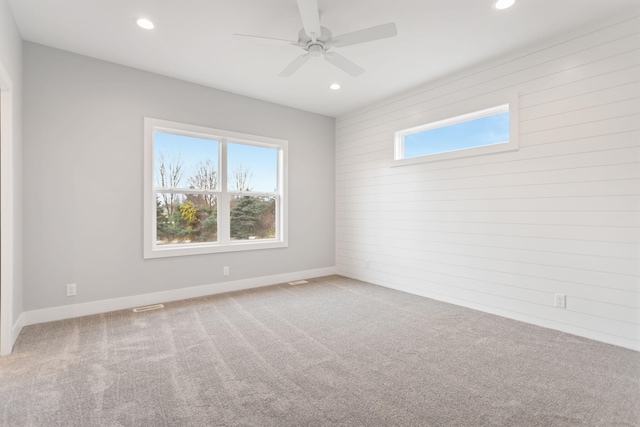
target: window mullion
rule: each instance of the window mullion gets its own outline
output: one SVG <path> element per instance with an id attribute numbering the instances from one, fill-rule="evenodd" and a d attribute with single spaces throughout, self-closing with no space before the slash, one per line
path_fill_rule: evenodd
<path id="1" fill-rule="evenodd" d="M 217 190 L 200 189 L 188 188 L 178 188 L 158 187 L 154 187 L 153 190 L 156 194 L 158 193 L 175 194 L 185 194 L 208 195 L 218 195 L 219 191 Z"/>
<path id="2" fill-rule="evenodd" d="M 227 176 L 228 178 L 227 168 L 228 164 L 227 159 L 227 139 L 221 138 L 219 146 L 219 157 L 220 185 L 221 187 L 220 200 L 218 204 L 218 238 L 220 243 L 230 243 L 230 196 L 228 192 L 228 187 Z"/>

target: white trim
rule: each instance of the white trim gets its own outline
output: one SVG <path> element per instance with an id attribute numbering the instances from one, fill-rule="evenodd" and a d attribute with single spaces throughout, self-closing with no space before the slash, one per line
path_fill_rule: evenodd
<path id="1" fill-rule="evenodd" d="M 144 180 L 143 257 L 147 259 L 229 252 L 283 248 L 288 246 L 287 209 L 288 180 L 288 141 L 279 139 L 211 128 L 145 117 L 144 122 Z M 272 193 L 258 192 L 242 192 L 249 196 L 259 196 L 264 195 L 276 197 L 276 238 L 245 241 L 231 241 L 229 234 L 230 220 L 228 209 L 218 209 L 218 241 L 175 245 L 170 244 L 162 245 L 156 244 L 156 192 L 159 191 L 154 182 L 154 163 L 153 133 L 158 130 L 168 133 L 190 136 L 218 141 L 219 151 L 218 161 L 219 189 L 205 192 L 218 196 L 218 208 L 228 206 L 231 195 L 241 193 L 229 191 L 227 187 L 226 158 L 227 143 L 241 143 L 278 150 L 278 164 L 277 191 Z M 181 193 L 202 192 L 188 189 L 170 189 L 171 193 Z"/>
<path id="2" fill-rule="evenodd" d="M 613 345 L 637 351 L 640 351 L 640 342 L 627 339 L 621 337 L 617 337 L 572 325 L 560 323 L 512 311 L 505 310 L 451 297 L 445 297 L 419 289 L 398 285 L 363 275 L 346 273 L 338 270 L 336 274 L 362 281 L 372 284 L 447 303 L 487 313 L 541 327 L 554 330 Z"/>
<path id="3" fill-rule="evenodd" d="M 492 107 L 487 107 L 468 113 L 460 114 L 394 132 L 394 153 L 392 167 L 409 165 L 489 154 L 519 150 L 518 131 L 518 94 L 514 94 L 509 97 L 509 102 L 498 105 L 494 103 Z M 404 137 L 407 135 L 464 122 L 508 111 L 509 113 L 509 140 L 502 142 L 430 154 L 407 158 L 404 157 Z"/>
<path id="4" fill-rule="evenodd" d="M 509 111 L 509 104 L 504 104 L 498 106 L 492 107 L 469 113 L 463 114 L 414 127 L 396 132 L 396 135 L 401 136 L 417 133 L 428 130 L 447 126 L 489 116 L 492 115 Z"/>
<path id="5" fill-rule="evenodd" d="M 4 67 L 0 64 L 0 170 L 0 237 L 0 263 L 2 267 L 0 275 L 0 355 L 5 355 L 11 352 L 18 334 L 14 335 L 13 320 L 14 266 L 14 176 L 14 152 L 13 103 L 12 82 Z"/>
<path id="6" fill-rule="evenodd" d="M 273 285 L 298 280 L 331 275 L 335 274 L 336 267 L 327 267 L 316 269 L 247 279 L 178 289 L 173 290 L 98 301 L 42 309 L 23 312 L 24 326 L 53 321 L 73 318 L 142 306 L 223 293 Z"/>
<path id="7" fill-rule="evenodd" d="M 279 221 L 276 235 L 280 236 L 285 245 L 288 246 L 288 189 L 288 167 L 289 163 L 288 152 L 288 142 L 287 142 L 284 149 L 279 150 L 278 159 L 279 164 L 278 171 L 278 187 L 281 199 L 276 208 L 276 217 Z M 281 209 L 280 213 L 277 209 Z"/>
<path id="8" fill-rule="evenodd" d="M 13 348 L 13 346 L 24 326 L 25 318 L 24 312 L 22 313 L 21 313 L 18 319 L 14 325 L 13 324 L 12 333 L 12 337 L 11 348 Z"/>

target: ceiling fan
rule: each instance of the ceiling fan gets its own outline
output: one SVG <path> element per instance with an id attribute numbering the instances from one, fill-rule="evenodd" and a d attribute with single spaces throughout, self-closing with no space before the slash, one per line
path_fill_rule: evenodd
<path id="1" fill-rule="evenodd" d="M 301 15 L 303 26 L 298 35 L 298 40 L 296 41 L 241 34 L 233 34 L 237 37 L 255 39 L 272 43 L 292 45 L 301 48 L 307 52 L 296 58 L 280 72 L 279 77 L 289 77 L 313 57 L 323 56 L 325 60 L 350 75 L 356 77 L 363 73 L 364 69 L 336 52 L 330 51 L 330 49 L 359 44 L 380 39 L 392 37 L 397 35 L 397 30 L 394 23 L 389 23 L 333 37 L 330 30 L 320 25 L 320 16 L 316 0 L 297 0 L 299 10 Z"/>

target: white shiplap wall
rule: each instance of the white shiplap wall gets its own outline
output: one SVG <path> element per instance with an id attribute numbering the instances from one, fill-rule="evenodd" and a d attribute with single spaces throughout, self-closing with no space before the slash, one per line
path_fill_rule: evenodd
<path id="1" fill-rule="evenodd" d="M 614 344 L 640 351 L 640 15 L 609 22 L 427 85 L 337 119 L 336 125 L 337 150 L 336 261 L 339 274 Z M 391 168 L 394 131 L 480 108 L 516 93 L 519 100 L 519 151 Z M 567 294 L 567 309 L 554 308 L 554 293 Z"/>

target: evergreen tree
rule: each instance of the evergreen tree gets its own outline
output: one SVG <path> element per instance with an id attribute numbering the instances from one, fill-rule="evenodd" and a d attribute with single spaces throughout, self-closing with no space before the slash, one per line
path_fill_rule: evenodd
<path id="1" fill-rule="evenodd" d="M 260 204 L 257 197 L 243 196 L 238 198 L 235 205 L 231 211 L 231 238 L 240 239 L 247 239 L 252 236 L 257 236 L 262 212 Z"/>
<path id="2" fill-rule="evenodd" d="M 170 239 L 169 232 L 169 225 L 170 227 L 169 219 L 161 201 L 157 199 L 156 213 L 157 235 L 157 240 L 161 241 L 164 240 Z"/>

